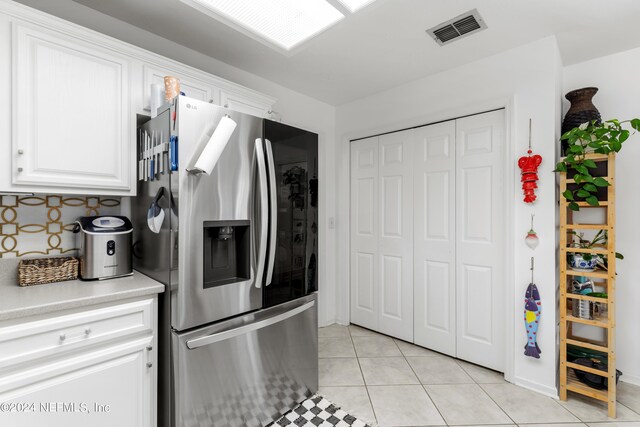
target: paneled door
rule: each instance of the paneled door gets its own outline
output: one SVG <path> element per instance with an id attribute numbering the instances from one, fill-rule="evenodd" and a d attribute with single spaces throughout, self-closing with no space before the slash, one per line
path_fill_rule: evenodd
<path id="1" fill-rule="evenodd" d="M 456 252 L 455 231 L 455 142 L 455 120 L 419 128 L 415 132 L 414 165 L 414 282 L 415 314 L 414 343 L 451 356 L 456 356 L 456 295 L 455 256 Z"/>
<path id="2" fill-rule="evenodd" d="M 413 129 L 379 136 L 379 231 L 379 281 L 379 332 L 408 341 L 413 341 L 413 172 Z"/>
<path id="3" fill-rule="evenodd" d="M 456 243 L 457 357 L 499 371 L 503 371 L 504 351 L 503 291 L 505 287 L 504 279 L 504 214 L 506 207 L 504 203 L 504 176 L 505 114 L 503 110 L 456 119 Z"/>
<path id="4" fill-rule="evenodd" d="M 380 266 L 377 260 L 379 256 L 378 239 L 379 232 L 378 187 L 379 176 L 378 167 L 378 136 L 351 143 L 351 211 L 350 215 L 351 234 L 350 238 L 351 244 L 350 294 L 351 316 L 351 322 L 370 329 L 377 330 L 378 326 L 378 295 Z"/>

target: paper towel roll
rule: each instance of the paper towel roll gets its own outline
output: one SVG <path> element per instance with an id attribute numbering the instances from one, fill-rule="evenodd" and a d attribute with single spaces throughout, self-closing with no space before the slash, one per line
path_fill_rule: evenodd
<path id="1" fill-rule="evenodd" d="M 220 157 L 231 137 L 237 125 L 229 116 L 224 116 L 219 123 L 212 135 L 193 167 L 193 168 L 202 172 L 210 176 Z"/>
<path id="2" fill-rule="evenodd" d="M 157 109 L 162 106 L 165 100 L 165 89 L 164 84 L 151 84 L 150 97 L 150 101 L 151 117 L 153 118 L 157 116 Z"/>

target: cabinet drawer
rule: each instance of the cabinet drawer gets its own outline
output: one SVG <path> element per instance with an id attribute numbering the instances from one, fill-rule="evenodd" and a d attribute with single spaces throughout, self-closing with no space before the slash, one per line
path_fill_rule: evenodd
<path id="1" fill-rule="evenodd" d="M 152 330 L 153 303 L 152 299 L 140 301 L 66 315 L 0 328 L 0 368 L 46 356 L 101 343 L 108 340 L 127 336 Z"/>

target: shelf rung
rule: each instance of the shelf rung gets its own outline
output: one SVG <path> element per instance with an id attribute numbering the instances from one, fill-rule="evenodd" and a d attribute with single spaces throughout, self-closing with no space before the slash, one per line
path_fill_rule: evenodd
<path id="1" fill-rule="evenodd" d="M 599 201 L 599 205 L 597 206 L 593 206 L 588 203 L 589 202 L 580 201 L 579 202 L 575 202 L 581 207 L 591 207 L 596 208 L 605 207 L 609 205 L 609 202 L 607 201 Z"/>
<path id="2" fill-rule="evenodd" d="M 583 395 L 605 402 L 608 402 L 608 390 L 601 390 L 590 387 L 583 383 L 579 381 L 572 370 L 568 370 L 567 377 L 567 382 L 566 386 L 567 390 Z"/>
<path id="3" fill-rule="evenodd" d="M 561 250 L 566 252 L 573 253 L 582 253 L 593 254 L 608 255 L 609 251 L 606 249 L 581 248 L 568 247 L 566 248 L 561 248 Z"/>
<path id="4" fill-rule="evenodd" d="M 602 270 L 590 271 L 582 271 L 570 269 L 566 269 L 566 274 L 572 276 L 578 276 L 598 278 L 604 279 L 608 279 L 610 277 L 609 276 L 608 272 Z"/>
<path id="5" fill-rule="evenodd" d="M 608 156 L 607 154 L 593 153 L 588 153 L 584 155 L 584 159 L 588 159 L 596 161 L 606 161 L 608 160 Z M 562 157 L 561 160 L 563 160 L 567 157 Z"/>
<path id="6" fill-rule="evenodd" d="M 609 376 L 608 371 L 603 371 L 596 369 L 584 366 L 570 362 L 566 362 L 566 367 L 569 368 L 575 369 L 596 375 L 609 378 L 607 377 Z"/>
<path id="7" fill-rule="evenodd" d="M 607 347 L 594 344 L 589 342 L 585 342 L 574 339 L 567 338 L 566 340 L 566 344 L 569 344 L 574 345 L 580 347 L 587 348 L 593 350 L 598 351 L 609 354 L 609 350 Z"/>
<path id="8" fill-rule="evenodd" d="M 607 329 L 610 327 L 610 322 L 609 324 L 608 319 L 596 320 L 584 319 L 572 316 L 573 315 L 567 315 L 566 318 L 567 321 L 589 325 Z"/>
<path id="9" fill-rule="evenodd" d="M 611 227 L 607 224 L 568 224 L 564 226 L 564 227 L 569 230 L 578 229 L 593 230 L 608 229 Z"/>
<path id="10" fill-rule="evenodd" d="M 573 299 L 589 301 L 593 302 L 606 303 L 608 302 L 607 298 L 593 297 L 586 295 L 567 293 L 566 296 L 567 299 Z"/>

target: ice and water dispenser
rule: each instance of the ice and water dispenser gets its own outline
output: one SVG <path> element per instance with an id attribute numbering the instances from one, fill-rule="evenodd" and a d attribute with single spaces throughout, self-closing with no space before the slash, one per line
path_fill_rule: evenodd
<path id="1" fill-rule="evenodd" d="M 239 282 L 243 282 L 251 279 L 250 268 L 251 245 L 250 238 L 250 221 L 205 221 L 204 227 L 204 289 Z"/>

